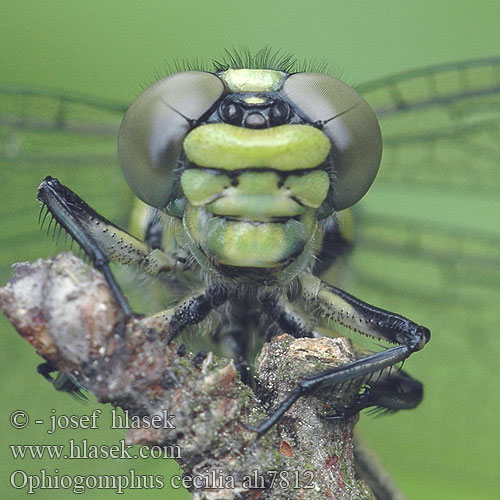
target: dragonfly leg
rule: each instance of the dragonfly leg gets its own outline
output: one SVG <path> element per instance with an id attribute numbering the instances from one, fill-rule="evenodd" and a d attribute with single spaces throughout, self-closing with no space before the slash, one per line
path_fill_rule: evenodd
<path id="1" fill-rule="evenodd" d="M 348 406 L 341 407 L 331 402 L 331 407 L 333 411 L 329 414 L 321 415 L 328 420 L 334 420 L 352 417 L 364 409 L 374 406 L 373 413 L 391 413 L 403 409 L 412 409 L 419 405 L 423 397 L 423 388 L 422 384 L 414 379 L 404 371 L 399 370 L 397 371 L 390 371 L 388 375 L 381 376 L 367 382 L 364 390 L 352 404 Z"/>
<path id="2" fill-rule="evenodd" d="M 317 336 L 304 319 L 297 313 L 292 310 L 287 300 L 282 296 L 276 297 L 272 295 L 264 294 L 259 300 L 263 309 L 271 320 L 275 322 L 281 332 L 285 332 L 290 335 L 296 338 L 313 337 Z"/>
<path id="3" fill-rule="evenodd" d="M 56 366 L 51 361 L 47 361 L 37 366 L 37 371 L 48 381 L 52 384 L 56 390 L 69 393 L 70 394 L 77 399 L 82 400 L 88 400 L 84 392 L 84 387 L 76 381 L 76 380 L 71 374 L 64 372 L 60 372 Z M 51 375 L 55 373 L 54 377 Z"/>
<path id="4" fill-rule="evenodd" d="M 121 291 L 109 268 L 109 262 L 113 261 L 128 265 L 136 265 L 142 268 L 146 273 L 154 275 L 171 270 L 174 266 L 178 266 L 175 260 L 158 248 L 151 249 L 150 246 L 116 226 L 96 212 L 71 190 L 62 184 L 56 179 L 49 176 L 39 186 L 37 197 L 44 205 L 55 220 L 82 248 L 91 261 L 95 268 L 103 273 L 117 301 L 127 318 L 133 315 L 127 300 Z"/>
<path id="5" fill-rule="evenodd" d="M 382 339 L 398 345 L 356 360 L 345 365 L 321 372 L 316 375 L 303 379 L 288 396 L 274 411 L 267 420 L 258 426 L 249 428 L 260 436 L 268 431 L 300 397 L 313 393 L 323 387 L 332 387 L 345 382 L 370 376 L 404 360 L 413 353 L 423 348 L 430 338 L 429 329 L 412 322 L 404 317 L 367 304 L 341 290 L 326 284 L 311 274 L 305 273 L 301 276 L 303 297 L 311 306 L 318 310 L 321 317 L 330 319 L 351 329 L 369 336 Z"/>
<path id="6" fill-rule="evenodd" d="M 197 324 L 207 317 L 211 311 L 226 301 L 229 294 L 228 290 L 221 286 L 217 285 L 211 285 L 201 291 L 193 294 L 174 307 L 157 313 L 144 319 L 148 324 L 154 324 L 155 329 L 167 331 L 167 342 L 174 340 L 182 331 L 186 326 Z"/>

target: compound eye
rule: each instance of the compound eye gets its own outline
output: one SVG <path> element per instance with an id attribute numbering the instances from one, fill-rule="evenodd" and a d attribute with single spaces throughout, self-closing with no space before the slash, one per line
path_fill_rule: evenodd
<path id="1" fill-rule="evenodd" d="M 243 112 L 242 107 L 232 102 L 224 101 L 221 105 L 221 109 L 220 111 L 221 117 L 223 121 L 229 124 L 241 126 L 241 122 L 243 117 Z"/>
<path id="2" fill-rule="evenodd" d="M 322 130 L 332 143 L 334 176 L 333 183 L 333 205 L 335 210 L 341 210 L 349 207 L 361 199 L 374 181 L 380 164 L 382 149 L 382 139 L 377 119 L 369 106 L 356 91 L 344 83 L 328 75 L 313 73 L 297 73 L 290 76 L 285 82 L 281 92 L 297 108 L 297 112 L 312 123 L 322 124 Z"/>
<path id="3" fill-rule="evenodd" d="M 191 122 L 197 120 L 219 100 L 224 90 L 224 86 L 220 79 L 211 73 L 195 71 L 189 71 L 170 75 L 147 88 L 132 104 L 123 118 L 118 137 L 118 154 L 124 175 L 130 187 L 139 198 L 147 204 L 160 209 L 165 208 L 171 198 L 174 186 L 174 172 L 182 152 L 184 138 L 192 127 Z"/>
<path id="4" fill-rule="evenodd" d="M 289 108 L 288 104 L 282 101 L 276 101 L 272 106 L 269 113 L 271 126 L 276 126 L 286 124 L 289 114 Z"/>

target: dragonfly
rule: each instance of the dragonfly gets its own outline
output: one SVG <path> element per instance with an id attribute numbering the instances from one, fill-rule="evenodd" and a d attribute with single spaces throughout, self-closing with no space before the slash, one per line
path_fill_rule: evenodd
<path id="1" fill-rule="evenodd" d="M 422 370 L 427 388 L 422 421 L 410 430 L 417 448 L 423 436 L 437 436 L 440 450 L 433 462 L 425 452 L 408 459 L 416 467 L 445 467 L 474 469 L 493 482 L 492 465 L 495 451 L 487 441 L 494 435 L 491 408 L 500 401 L 499 387 L 494 381 L 494 363 L 500 347 L 494 330 L 499 320 L 495 305 L 499 294 L 500 237 L 488 227 L 474 227 L 467 219 L 475 209 L 491 219 L 500 191 L 498 169 L 500 60 L 496 58 L 436 66 L 397 75 L 358 86 L 357 90 L 373 108 L 381 126 L 384 143 L 382 166 L 373 188 L 354 210 L 342 217 L 349 231 L 352 226 L 354 246 L 344 265 L 349 290 L 366 300 L 396 310 L 433 328 L 432 354 Z M 48 173 L 70 185 L 99 212 L 123 227 L 140 212 L 116 165 L 116 139 L 118 126 L 129 104 L 56 92 L 2 86 L 0 90 L 0 127 L 4 181 L 2 220 L 3 255 L 0 268 L 3 282 L 9 275 L 8 267 L 15 261 L 38 258 L 53 253 L 52 245 L 41 241 L 36 222 L 34 193 L 41 179 Z M 472 465 L 465 459 L 472 445 L 481 455 Z M 468 437 L 474 428 L 483 430 L 473 441 Z M 397 447 L 397 437 L 386 448 Z"/>

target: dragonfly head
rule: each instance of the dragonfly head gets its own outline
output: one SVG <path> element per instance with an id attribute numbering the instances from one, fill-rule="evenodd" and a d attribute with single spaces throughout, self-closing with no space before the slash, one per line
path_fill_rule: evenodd
<path id="1" fill-rule="evenodd" d="M 120 129 L 118 147 L 120 160 L 126 179 L 137 196 L 149 205 L 182 219 L 194 255 L 200 251 L 213 262 L 226 266 L 258 268 L 274 268 L 287 266 L 310 248 L 319 228 L 317 221 L 354 204 L 367 192 L 375 177 L 380 163 L 382 143 L 378 123 L 368 104 L 349 86 L 326 74 L 305 72 L 291 73 L 274 69 L 229 68 L 215 72 L 187 71 L 170 75 L 154 84 L 139 96 L 126 113 Z"/>

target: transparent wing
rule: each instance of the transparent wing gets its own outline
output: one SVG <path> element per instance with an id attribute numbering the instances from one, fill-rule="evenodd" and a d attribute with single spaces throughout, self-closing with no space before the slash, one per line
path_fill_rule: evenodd
<path id="1" fill-rule="evenodd" d="M 390 420 L 364 424 L 388 462 L 398 467 L 394 448 L 404 450 L 405 468 L 423 477 L 439 470 L 444 478 L 453 477 L 461 498 L 476 498 L 483 487 L 498 485 L 496 466 L 500 453 L 495 443 L 500 395 L 498 374 L 500 347 L 500 180 L 500 58 L 433 67 L 397 75 L 360 86 L 358 90 L 373 107 L 380 120 L 384 142 L 382 167 L 374 186 L 354 214 L 356 248 L 350 262 L 355 272 L 351 290 L 373 303 L 401 313 L 432 329 L 431 344 L 407 363 L 406 368 L 425 384 L 426 398 L 421 408 L 405 422 L 402 417 L 396 434 Z M 456 476 L 468 478 L 462 486 L 456 484 Z M 477 494 L 469 497 L 468 487 Z"/>
<path id="2" fill-rule="evenodd" d="M 45 233 L 49 224 L 46 220 L 43 232 L 39 230 L 38 217 L 40 206 L 36 199 L 37 186 L 49 174 L 58 178 L 73 189 L 98 211 L 117 224 L 126 228 L 134 200 L 116 162 L 116 140 L 118 128 L 126 106 L 79 96 L 0 86 L 0 286 L 12 276 L 11 264 L 53 255 L 69 247 L 69 243 L 56 245 Z M 48 424 L 50 415 L 89 415 L 97 404 L 91 394 L 86 404 L 58 391 L 36 372 L 36 368 L 43 360 L 30 345 L 19 337 L 4 316 L 0 313 L 0 365 L 2 369 L 0 380 L 0 393 L 2 397 L 2 417 L 22 407 L 30 416 L 30 423 L 39 418 Z M 14 443 L 19 439 L 32 443 L 48 442 L 47 426 L 31 425 L 21 437 L 5 433 L 6 439 Z M 114 433 L 109 428 L 109 411 L 102 409 L 106 423 L 99 424 L 99 436 L 85 433 L 85 439 L 114 443 L 123 438 L 123 433 Z M 72 468 L 71 461 L 62 463 L 41 459 L 39 468 L 59 469 L 71 474 L 81 474 L 81 463 Z M 123 466 L 115 462 L 105 465 L 99 463 L 96 467 L 118 475 L 122 474 Z M 148 472 L 155 464 L 145 463 L 137 466 Z M 78 442 L 79 436 L 77 428 L 71 435 Z M 5 469 L 15 469 L 14 462 Z"/>
<path id="3" fill-rule="evenodd" d="M 2 176 L 0 188 L 1 201 L 0 218 L 0 245 L 2 249 L 0 256 L 0 279 L 3 283 L 10 275 L 10 265 L 16 261 L 32 259 L 56 253 L 54 243 L 40 233 L 37 221 L 39 205 L 36 199 L 37 185 L 49 174 L 67 184 L 107 217 L 118 223 L 126 221 L 130 211 L 131 197 L 116 162 L 116 143 L 117 131 L 126 106 L 83 96 L 74 96 L 61 93 L 0 86 L 0 165 Z"/>
<path id="4" fill-rule="evenodd" d="M 498 193 L 500 186 L 498 171 L 500 99 L 500 57 L 438 66 L 404 73 L 359 86 L 358 90 L 373 107 L 380 121 L 384 139 L 384 165 L 380 175 L 384 182 L 399 182 L 438 186 L 469 191 L 474 190 Z"/>

